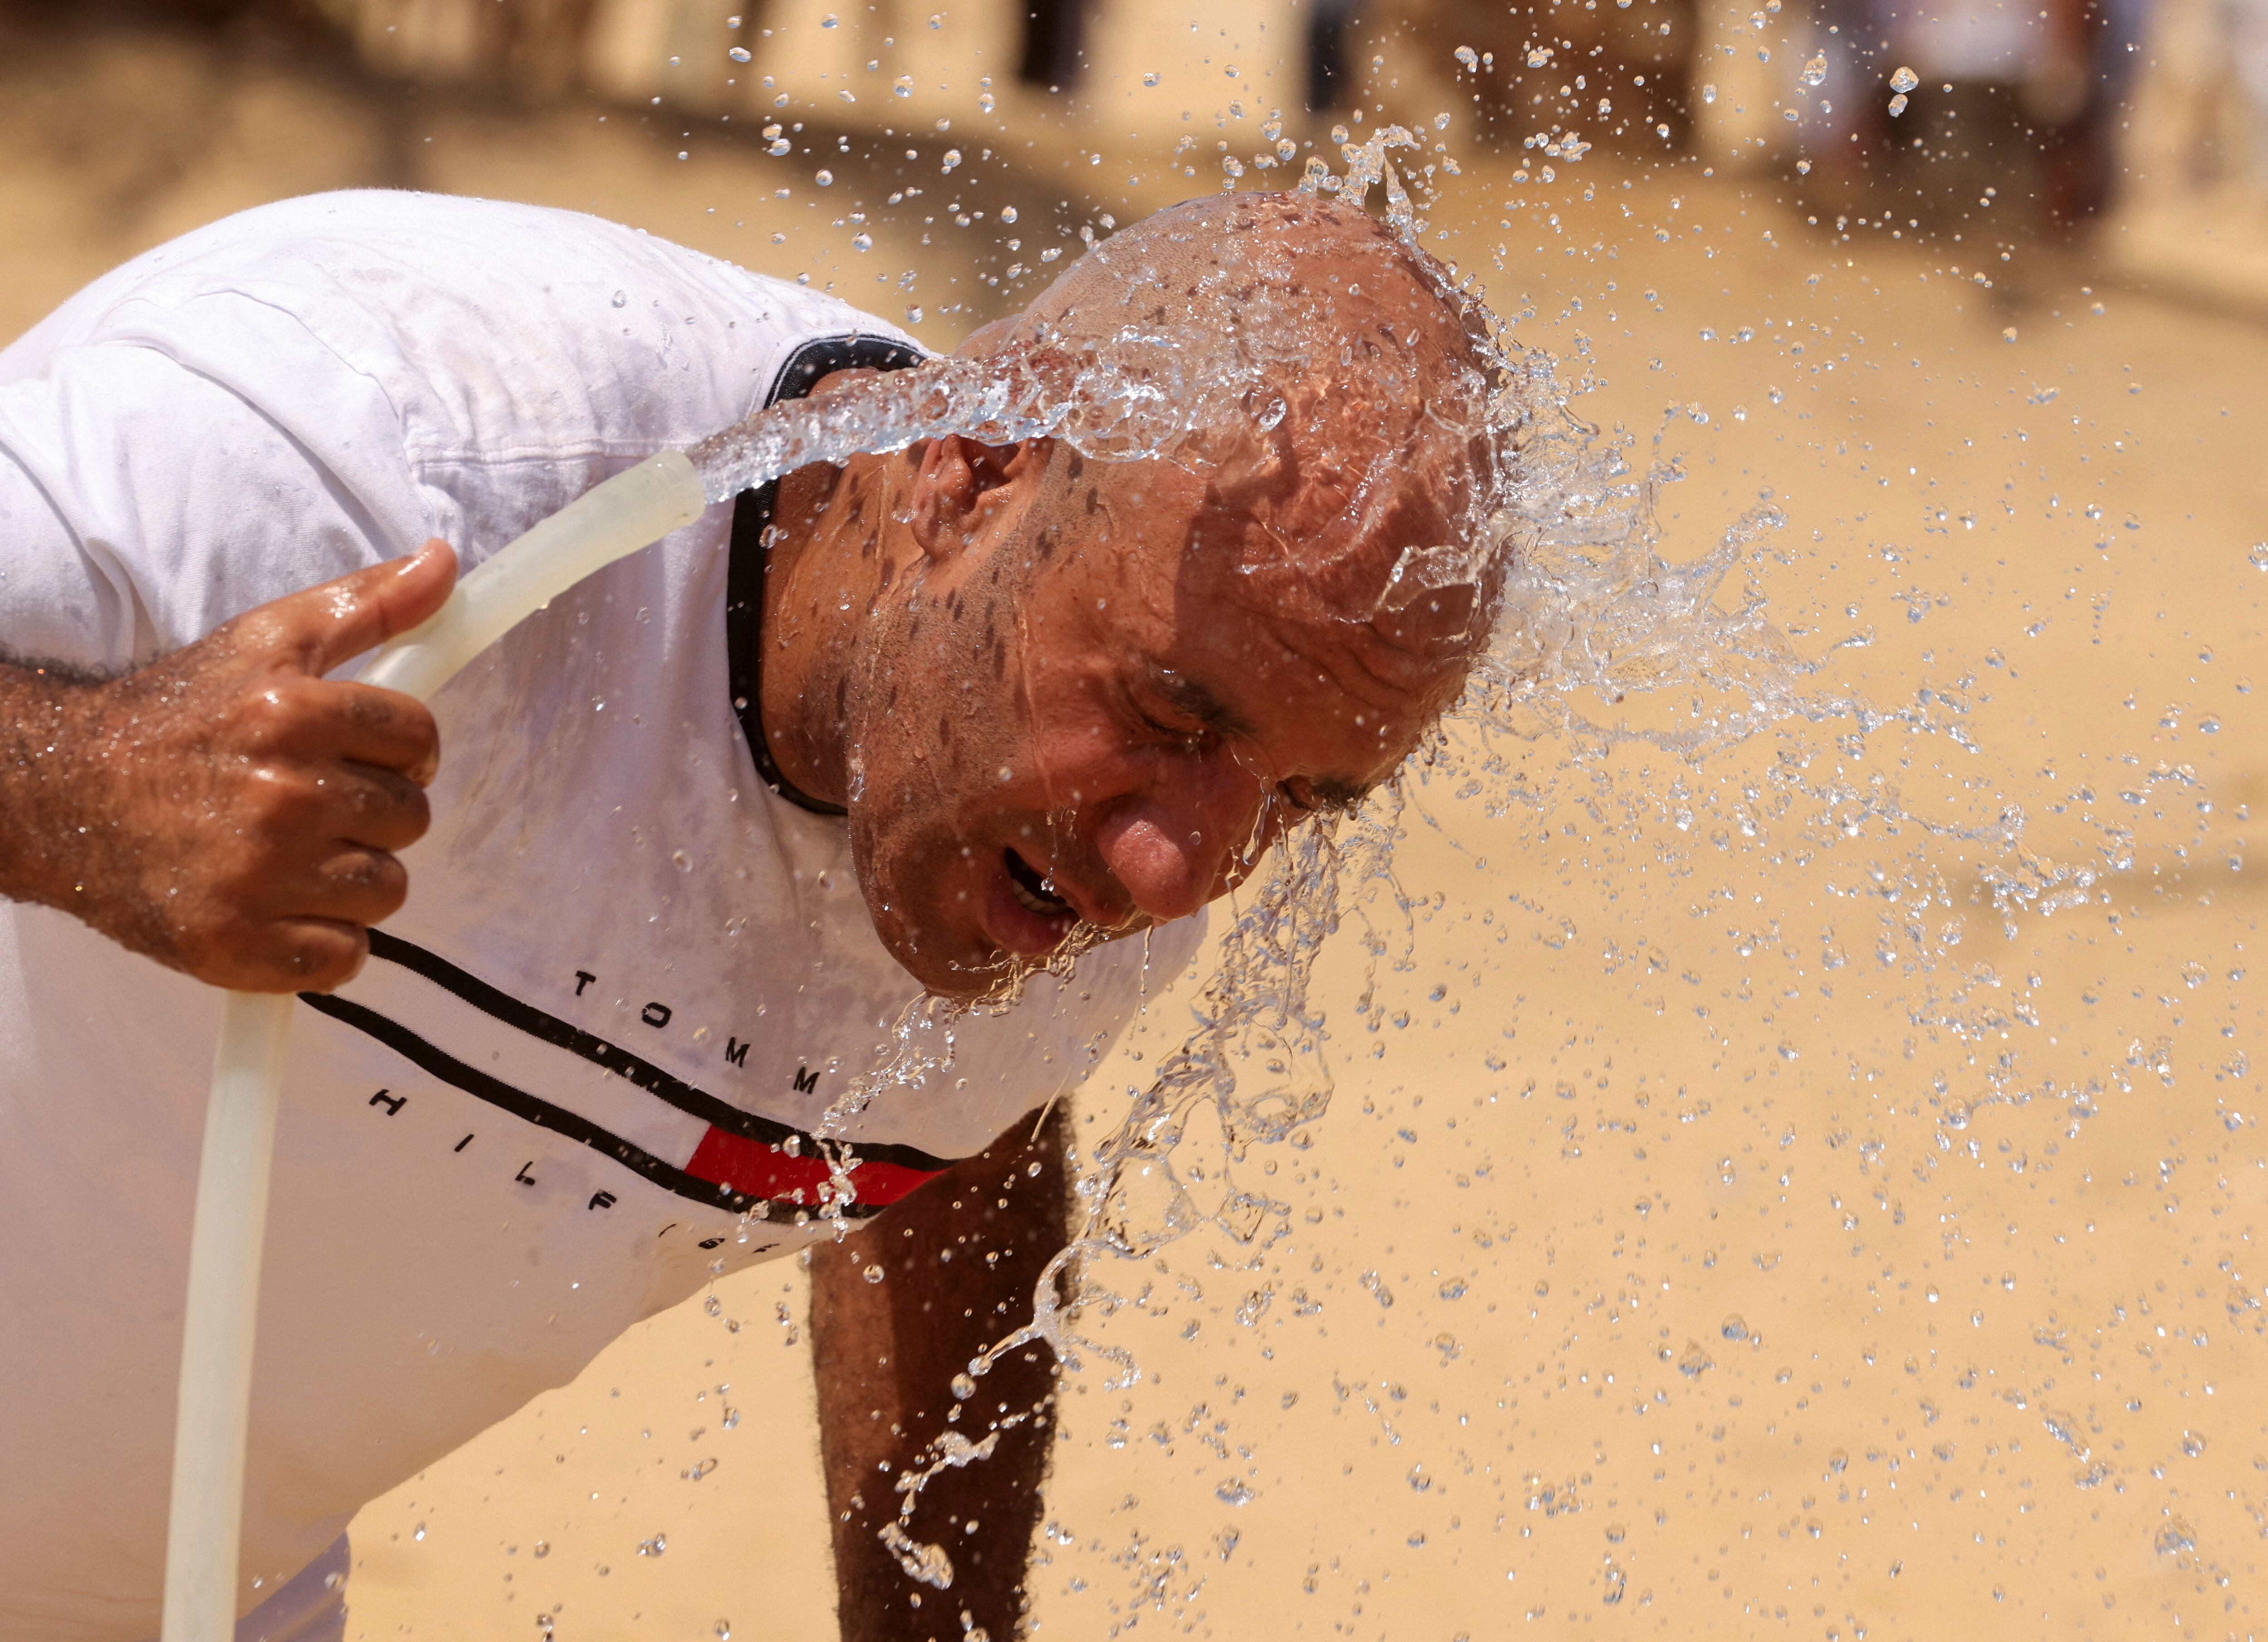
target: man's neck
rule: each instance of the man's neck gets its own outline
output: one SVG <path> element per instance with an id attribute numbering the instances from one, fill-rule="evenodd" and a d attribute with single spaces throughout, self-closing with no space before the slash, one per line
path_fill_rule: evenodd
<path id="1" fill-rule="evenodd" d="M 760 626 L 760 719 L 776 765 L 784 779 L 812 798 L 847 805 L 850 783 L 846 715 L 857 637 L 897 567 L 887 563 L 884 525 L 894 476 L 889 458 L 858 455 L 840 469 L 815 464 L 779 481 Z"/>

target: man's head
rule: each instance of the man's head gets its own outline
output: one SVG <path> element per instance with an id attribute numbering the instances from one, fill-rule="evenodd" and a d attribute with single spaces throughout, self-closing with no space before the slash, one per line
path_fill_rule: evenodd
<path id="1" fill-rule="evenodd" d="M 1174 207 L 1097 247 L 1017 319 L 972 336 L 962 354 L 1081 368 L 1128 391 L 1080 408 L 1064 437 L 998 449 L 946 438 L 875 464 L 880 578 L 850 660 L 841 718 L 857 865 L 879 932 L 907 968 L 934 990 L 967 996 L 1059 944 L 1078 919 L 1121 933 L 1190 914 L 1240 880 L 1277 830 L 1312 813 L 1347 808 L 1396 768 L 1461 687 L 1497 591 L 1491 556 L 1479 549 L 1496 457 L 1485 428 L 1490 370 L 1436 267 L 1354 207 L 1303 195 L 1237 195 Z"/>

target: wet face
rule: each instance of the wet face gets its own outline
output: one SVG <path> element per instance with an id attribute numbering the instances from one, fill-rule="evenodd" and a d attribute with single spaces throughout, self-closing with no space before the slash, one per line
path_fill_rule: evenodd
<path id="1" fill-rule="evenodd" d="M 875 611 L 849 702 L 850 821 L 859 874 L 879 933 L 900 961 L 934 991 L 971 996 L 1001 978 L 1012 959 L 1045 955 L 1081 920 L 1116 936 L 1191 914 L 1238 882 L 1279 829 L 1318 811 L 1346 808 L 1393 771 L 1462 682 L 1463 663 L 1369 620 L 1351 620 L 1267 572 L 1270 512 L 1201 475 L 1160 461 L 1102 465 L 1044 443 L 1006 453 L 940 440 L 907 464 L 906 516 L 922 550 Z"/>

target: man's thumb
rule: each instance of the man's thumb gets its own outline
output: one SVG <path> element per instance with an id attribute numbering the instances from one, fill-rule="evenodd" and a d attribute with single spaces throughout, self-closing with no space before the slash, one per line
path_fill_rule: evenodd
<path id="1" fill-rule="evenodd" d="M 438 538 L 429 541 L 416 555 L 362 570 L 276 602 L 269 610 L 283 619 L 300 649 L 300 663 L 310 675 L 320 676 L 350 659 L 422 623 L 443 607 L 456 582 L 457 557 L 448 544 Z"/>

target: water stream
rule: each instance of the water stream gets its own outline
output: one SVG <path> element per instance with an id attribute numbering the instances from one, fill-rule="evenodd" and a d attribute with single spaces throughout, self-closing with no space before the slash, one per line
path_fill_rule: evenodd
<path id="1" fill-rule="evenodd" d="M 1484 425 L 1498 460 L 1470 540 L 1412 557 L 1402 572 L 1427 586 L 1501 583 L 1492 635 L 1464 696 L 1398 777 L 1355 815 L 1321 817 L 1285 831 L 1230 912 L 1188 1034 L 1079 1168 L 1077 1234 L 1036 1285 L 1032 1318 L 973 1362 L 954 1389 L 965 1400 L 990 1365 L 1017 1348 L 1043 1341 L 1068 1372 L 1093 1355 L 1111 1366 L 1108 1387 L 1132 1384 L 1139 1371 L 1127 1348 L 1080 1333 L 1081 1316 L 1106 1316 L 1127 1302 L 1108 1284 L 1111 1268 L 1207 1228 L 1255 1266 L 1290 1228 L 1290 1207 L 1247 1177 L 1252 1148 L 1300 1144 L 1329 1108 L 1334 1083 L 1323 1014 L 1310 995 L 1315 960 L 1345 918 L 1357 917 L 1371 968 L 1408 952 L 1414 925 L 1391 871 L 1408 779 L 1460 782 L 1503 806 L 1542 798 L 1498 747 L 1557 737 L 1573 764 L 1638 744 L 1694 763 L 1778 725 L 1839 723 L 1859 736 L 1890 725 L 1929 730 L 1951 716 L 1914 703 L 1882 709 L 1828 682 L 1820 652 L 1806 656 L 1772 621 L 1754 585 L 1730 598 L 1727 585 L 1752 570 L 1786 520 L 1768 500 L 1729 525 L 1713 545 L 1685 562 L 1666 558 L 1657 502 L 1680 468 L 1585 421 L 1549 354 L 1518 344 L 1468 280 L 1442 269 L 1440 295 L 1464 311 L 1496 379 Z M 1012 364 L 948 358 L 755 416 L 690 452 L 714 500 L 797 468 L 956 431 L 994 445 L 1052 435 L 1102 460 L 1144 460 L 1251 397 L 1257 366 L 1242 355 L 1175 358 L 1153 338 L 1133 333 L 1070 365 L 1042 350 Z M 941 1074 L 952 1063 L 954 1021 L 966 1011 L 1011 1008 L 1033 972 L 1068 973 L 1102 932 L 1081 927 L 1042 963 L 1020 966 L 975 1005 L 917 998 L 895 1023 L 894 1053 L 854 1080 L 821 1123 L 834 1171 L 817 1231 L 855 1199 L 856 1151 L 836 1138 L 866 1104 Z M 942 1589 L 954 1579 L 949 1553 L 915 1532 L 916 1507 L 927 1478 L 989 1454 L 998 1421 L 982 1436 L 946 1427 L 900 1476 L 901 1515 L 883 1533 L 910 1579 Z M 1302 189 L 1359 199 L 1382 189 L 1384 217 L 1413 248 L 1427 224 L 1390 157 L 1420 140 L 1391 126 L 1344 150 L 1344 174 L 1311 159 Z M 1853 831 L 1855 817 L 1897 819 L 1894 794 L 1793 778 L 1785 795 L 1793 830 Z M 2036 862 L 2006 881 L 2011 904 L 2043 900 L 2089 877 Z M 1683 710 L 1654 724 L 1593 717 L 1639 696 L 1676 692 Z M 2005 853 L 2019 845 L 2019 823 L 1988 839 Z M 1357 1009 L 1375 1031 L 1377 1006 L 1366 991 Z"/>

